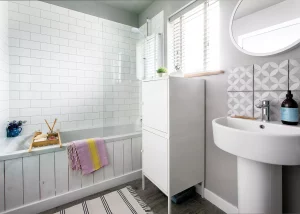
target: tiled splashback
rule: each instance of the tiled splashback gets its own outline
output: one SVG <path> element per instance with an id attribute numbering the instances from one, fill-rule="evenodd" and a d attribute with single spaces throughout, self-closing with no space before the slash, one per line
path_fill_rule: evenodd
<path id="1" fill-rule="evenodd" d="M 259 104 L 261 100 L 269 100 L 271 105 L 270 109 L 271 113 L 270 118 L 273 121 L 280 121 L 280 110 L 281 104 L 285 98 L 288 88 L 292 91 L 295 100 L 299 103 L 300 101 L 300 59 L 292 59 L 288 60 L 243 66 L 230 69 L 228 79 L 228 115 L 237 115 L 261 118 L 261 109 L 256 108 L 255 105 Z"/>
<path id="2" fill-rule="evenodd" d="M 53 120 L 58 117 L 57 128 L 70 129 L 121 125 L 139 122 L 140 117 L 139 106 L 139 82 L 136 78 L 135 69 L 135 45 L 139 34 L 131 34 L 131 27 L 121 24 L 39 1 L 18 1 L 9 3 L 9 25 L 10 83 L 10 120 L 16 119 L 23 119 L 28 121 L 23 133 L 41 129 L 48 130 L 43 119 Z"/>

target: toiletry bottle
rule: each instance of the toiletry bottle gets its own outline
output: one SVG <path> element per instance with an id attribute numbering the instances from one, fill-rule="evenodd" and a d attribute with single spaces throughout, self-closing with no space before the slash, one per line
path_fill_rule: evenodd
<path id="1" fill-rule="evenodd" d="M 296 101 L 294 99 L 293 101 L 293 96 L 290 90 L 288 90 L 288 92 L 286 96 L 286 99 L 282 102 L 281 109 L 281 120 L 283 124 L 292 125 L 297 125 L 299 120 L 299 116 L 298 105 Z"/>

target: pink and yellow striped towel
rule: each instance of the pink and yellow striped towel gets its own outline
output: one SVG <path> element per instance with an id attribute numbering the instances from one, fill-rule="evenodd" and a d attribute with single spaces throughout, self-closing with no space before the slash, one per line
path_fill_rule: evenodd
<path id="1" fill-rule="evenodd" d="M 76 141 L 72 142 L 72 143 L 68 148 L 69 163 L 71 168 L 74 170 L 82 170 L 82 174 L 85 175 L 93 172 L 107 165 L 108 165 L 108 157 L 107 152 L 104 141 L 105 140 L 97 138 L 95 139 L 91 139 Z"/>

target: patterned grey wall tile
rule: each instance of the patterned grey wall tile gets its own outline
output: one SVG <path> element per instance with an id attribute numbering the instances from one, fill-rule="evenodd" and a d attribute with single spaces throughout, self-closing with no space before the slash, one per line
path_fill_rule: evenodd
<path id="1" fill-rule="evenodd" d="M 227 90 L 228 91 L 253 91 L 253 65 L 249 65 L 251 66 L 242 66 L 230 69 L 229 72 L 228 80 L 229 86 Z"/>
<path id="2" fill-rule="evenodd" d="M 253 92 L 228 92 L 228 115 L 232 115 L 245 116 L 253 117 Z"/>
<path id="3" fill-rule="evenodd" d="M 261 109 L 255 107 L 255 105 L 259 104 L 262 100 L 269 100 L 270 102 L 270 120 L 273 121 L 280 121 L 280 108 L 282 103 L 286 96 L 286 91 L 265 91 L 260 92 L 254 92 L 254 117 L 261 118 Z"/>
<path id="4" fill-rule="evenodd" d="M 289 60 L 289 86 L 290 90 L 300 90 L 300 59 L 293 59 Z"/>
<path id="5" fill-rule="evenodd" d="M 274 91 L 287 90 L 288 88 L 288 60 L 283 60 L 285 61 L 275 62 L 270 62 L 262 64 L 255 64 L 254 67 L 254 91 Z"/>

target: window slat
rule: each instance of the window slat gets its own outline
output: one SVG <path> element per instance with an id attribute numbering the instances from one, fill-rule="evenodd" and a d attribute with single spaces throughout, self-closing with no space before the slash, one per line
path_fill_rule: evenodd
<path id="1" fill-rule="evenodd" d="M 185 73 L 203 71 L 210 69 L 218 69 L 219 58 L 218 53 L 219 43 L 218 39 L 219 31 L 219 0 L 208 0 L 203 3 L 183 14 L 172 22 L 173 26 L 173 61 L 175 70 L 180 70 Z"/>

